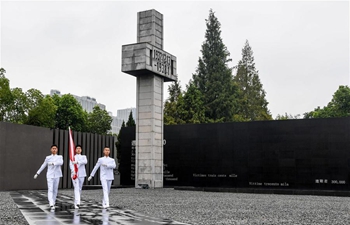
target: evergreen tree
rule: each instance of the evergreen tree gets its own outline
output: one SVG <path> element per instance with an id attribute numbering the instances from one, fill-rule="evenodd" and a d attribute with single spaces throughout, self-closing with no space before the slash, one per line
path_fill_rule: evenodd
<path id="1" fill-rule="evenodd" d="M 238 62 L 237 69 L 237 73 L 234 80 L 238 87 L 238 94 L 239 98 L 238 102 L 239 108 L 238 107 L 239 115 L 246 121 L 267 120 L 271 120 L 272 117 L 267 107 L 268 103 L 265 98 L 266 94 L 260 81 L 259 77 L 258 72 L 255 67 L 253 52 L 247 40 L 244 47 L 242 50 L 242 59 Z"/>
<path id="2" fill-rule="evenodd" d="M 207 121 L 214 121 L 212 122 L 221 121 L 225 122 L 228 121 L 232 121 L 233 115 L 233 111 L 235 104 L 235 90 L 232 84 L 232 69 L 228 67 L 228 62 L 230 62 L 229 56 L 230 54 L 223 42 L 221 36 L 220 23 L 212 10 L 210 10 L 208 19 L 206 21 L 206 25 L 207 27 L 205 35 L 205 40 L 201 48 L 202 57 L 199 58 L 198 62 L 198 66 L 195 74 L 193 74 L 193 82 L 195 86 L 202 93 L 203 104 Z"/>
<path id="3" fill-rule="evenodd" d="M 187 85 L 187 90 L 184 94 L 183 99 L 183 107 L 182 107 L 184 114 L 183 118 L 186 123 L 196 124 L 197 123 L 206 123 L 205 112 L 203 105 L 203 101 L 202 99 L 203 97 L 201 93 L 198 89 L 193 83 L 194 82 L 190 81 L 188 87 Z"/>
<path id="4" fill-rule="evenodd" d="M 130 112 L 127 123 L 126 124 L 127 128 L 128 127 L 136 126 L 135 120 L 133 118 L 132 111 L 130 111 Z"/>
<path id="5" fill-rule="evenodd" d="M 164 124 L 168 125 L 177 124 L 183 124 L 184 122 L 183 118 L 182 103 L 183 102 L 182 95 L 181 86 L 179 81 L 175 81 L 175 82 L 170 85 L 169 85 L 168 89 L 169 93 L 169 96 L 164 105 Z"/>
<path id="6" fill-rule="evenodd" d="M 115 144 L 117 151 L 117 155 L 118 167 L 118 171 L 120 171 L 121 154 L 121 140 L 122 128 L 126 127 L 125 124 L 124 119 L 120 130 L 119 131 L 118 135 L 117 136 L 117 140 Z"/>
<path id="7" fill-rule="evenodd" d="M 180 83 L 181 82 L 177 80 L 174 82 L 168 87 L 169 95 L 168 101 L 171 102 L 177 102 L 180 95 L 182 95 L 181 87 Z"/>

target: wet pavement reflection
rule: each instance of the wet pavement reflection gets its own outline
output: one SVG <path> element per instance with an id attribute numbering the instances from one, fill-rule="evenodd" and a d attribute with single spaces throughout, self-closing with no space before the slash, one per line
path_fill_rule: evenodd
<path id="1" fill-rule="evenodd" d="M 100 225 L 160 225 L 185 224 L 182 223 L 166 219 L 155 218 L 138 213 L 134 211 L 121 209 L 116 207 L 111 207 L 107 209 L 103 209 L 97 202 L 86 201 L 82 201 L 79 209 L 74 209 L 73 199 L 72 197 L 58 194 L 56 201 L 56 208 L 52 211 L 48 205 L 47 196 L 47 192 L 30 190 L 31 191 L 15 191 L 10 193 L 14 201 L 30 225 L 55 225 L 76 224 L 83 225 L 87 224 Z"/>

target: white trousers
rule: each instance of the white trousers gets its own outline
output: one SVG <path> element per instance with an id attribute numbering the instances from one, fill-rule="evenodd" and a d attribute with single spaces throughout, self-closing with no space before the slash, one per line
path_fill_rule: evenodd
<path id="1" fill-rule="evenodd" d="M 59 178 L 47 178 L 48 194 L 48 200 L 50 205 L 55 205 L 57 195 L 58 191 L 59 179 L 61 178 L 57 177 Z"/>
<path id="2" fill-rule="evenodd" d="M 74 181 L 72 178 L 72 181 L 74 188 L 75 205 L 80 204 L 81 198 L 82 188 L 85 178 L 86 177 L 77 177 Z"/>
<path id="3" fill-rule="evenodd" d="M 107 180 L 103 179 L 103 181 L 101 178 L 101 182 L 103 190 L 103 200 L 102 202 L 103 206 L 109 206 L 109 196 L 111 185 L 113 180 Z"/>

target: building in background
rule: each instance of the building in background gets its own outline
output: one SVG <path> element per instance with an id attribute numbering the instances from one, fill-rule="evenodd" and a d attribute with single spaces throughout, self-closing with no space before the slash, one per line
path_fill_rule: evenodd
<path id="1" fill-rule="evenodd" d="M 51 89 L 50 92 L 50 96 L 54 96 L 52 95 L 57 94 L 59 96 L 61 96 L 61 92 L 59 90 Z"/>
<path id="2" fill-rule="evenodd" d="M 106 108 L 105 104 L 97 103 L 96 99 L 88 96 L 83 96 L 81 97 L 73 95 L 76 99 L 82 106 L 87 112 L 93 112 L 93 109 L 96 105 L 100 107 L 100 109 L 105 110 Z"/>
<path id="3" fill-rule="evenodd" d="M 130 113 L 131 110 L 133 118 L 136 122 L 136 108 L 125 108 L 127 109 L 123 109 L 117 110 L 117 117 L 125 121 L 125 123 L 128 121 Z"/>
<path id="4" fill-rule="evenodd" d="M 112 132 L 114 134 L 118 134 L 123 122 L 123 120 L 118 118 L 119 117 L 113 116 L 111 112 L 109 112 L 109 114 L 112 118 L 113 119 L 111 124 L 111 128 L 110 132 Z"/>
<path id="5" fill-rule="evenodd" d="M 93 108 L 97 105 L 98 106 L 103 110 L 107 109 L 105 108 L 107 107 L 103 104 L 99 103 L 98 104 L 95 98 L 87 96 L 78 96 L 71 94 L 80 104 L 85 111 L 89 113 L 92 112 L 93 112 Z M 61 92 L 58 90 L 52 90 L 54 89 L 50 90 L 50 94 L 52 97 L 55 93 L 56 94 L 60 96 L 61 96 Z"/>
<path id="6" fill-rule="evenodd" d="M 118 134 L 124 120 L 125 124 L 126 124 L 129 118 L 130 111 L 131 113 L 132 111 L 133 118 L 136 122 L 136 108 L 125 108 L 127 109 L 123 109 L 117 110 L 117 116 L 112 116 L 112 114 L 113 113 L 109 112 L 113 119 L 111 126 L 112 128 L 111 132 L 117 134 Z"/>

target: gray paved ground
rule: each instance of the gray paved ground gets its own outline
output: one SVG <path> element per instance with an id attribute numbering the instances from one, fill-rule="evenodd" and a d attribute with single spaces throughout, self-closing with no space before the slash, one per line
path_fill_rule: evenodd
<path id="1" fill-rule="evenodd" d="M 178 221 L 197 225 L 216 224 L 224 225 L 241 224 L 301 224 L 305 225 L 314 224 L 320 225 L 331 224 L 342 224 L 346 225 L 350 224 L 350 197 L 335 197 L 295 195 L 241 194 L 243 193 L 220 193 L 189 191 L 179 191 L 167 188 L 154 190 L 148 189 L 141 189 L 128 188 L 124 189 L 111 189 L 110 205 L 133 210 L 148 215 L 160 218 L 167 218 Z M 0 192 L 0 224 L 25 224 L 16 209 L 16 207 L 7 192 Z M 82 198 L 86 200 L 97 201 L 101 202 L 102 196 L 102 190 L 83 190 Z M 59 190 L 59 194 L 73 195 L 73 190 Z M 11 219 L 12 214 L 15 217 Z"/>
<path id="2" fill-rule="evenodd" d="M 168 219 L 156 218 L 152 216 L 148 216 L 135 211 L 112 206 L 107 209 L 103 209 L 96 201 L 90 200 L 82 200 L 79 209 L 74 209 L 74 200 L 72 196 L 68 195 L 60 194 L 57 196 L 55 209 L 51 209 L 47 203 L 47 193 L 43 190 L 23 190 L 19 191 L 12 191 L 10 195 L 30 225 L 69 225 L 73 224 L 80 225 L 155 225 L 190 225 Z"/>
<path id="3" fill-rule="evenodd" d="M 0 225 L 28 225 L 28 224 L 14 202 L 9 193 L 10 192 L 0 192 Z"/>

